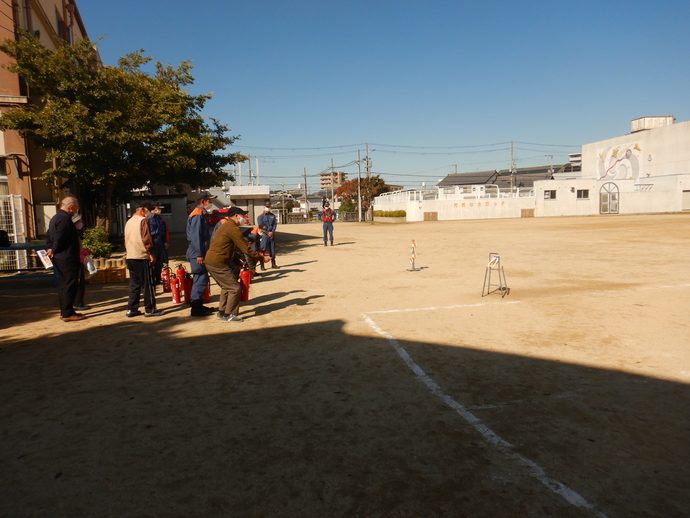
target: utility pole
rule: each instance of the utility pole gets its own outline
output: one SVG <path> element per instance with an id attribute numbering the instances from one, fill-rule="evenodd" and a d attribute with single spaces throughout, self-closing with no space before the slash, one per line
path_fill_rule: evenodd
<path id="1" fill-rule="evenodd" d="M 306 168 L 304 168 L 304 189 L 305 209 L 305 217 L 308 218 L 309 208 L 307 193 L 307 179 Z"/>
<path id="2" fill-rule="evenodd" d="M 248 185 L 253 185 L 253 184 L 252 180 L 253 176 L 251 165 L 251 155 L 249 155 L 248 158 L 248 177 L 249 177 L 248 181 Z"/>
<path id="3" fill-rule="evenodd" d="M 360 150 L 358 150 L 358 158 L 357 162 L 358 168 L 358 182 L 357 186 L 358 194 L 358 222 L 362 222 L 362 207 L 361 184 L 361 165 Z"/>
<path id="4" fill-rule="evenodd" d="M 370 181 L 371 173 L 371 161 L 369 158 L 369 150 L 368 143 L 366 143 L 366 149 L 365 164 L 367 172 L 367 185 L 366 198 L 369 204 L 368 211 L 369 213 L 371 210 L 371 185 Z M 373 218 L 369 218 L 372 220 L 373 224 Z"/>
<path id="5" fill-rule="evenodd" d="M 511 193 L 513 192 L 514 188 L 515 175 L 514 152 L 514 141 L 511 141 L 510 156 L 510 175 Z"/>
<path id="6" fill-rule="evenodd" d="M 282 219 L 281 223 L 286 223 L 287 221 L 287 213 L 285 209 L 284 198 L 284 193 L 285 193 L 284 189 L 285 183 L 281 181 L 281 212 L 284 216 Z"/>
<path id="7" fill-rule="evenodd" d="M 333 159 L 331 159 L 331 203 L 334 203 L 334 170 Z"/>
<path id="8" fill-rule="evenodd" d="M 371 168 L 371 162 L 369 158 L 369 152 L 368 143 L 366 143 L 366 157 L 365 155 L 367 174 L 367 180 L 370 180 Z"/>

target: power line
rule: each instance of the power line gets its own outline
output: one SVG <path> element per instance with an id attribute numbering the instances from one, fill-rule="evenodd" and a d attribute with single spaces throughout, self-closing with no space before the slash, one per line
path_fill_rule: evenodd
<path id="1" fill-rule="evenodd" d="M 576 145 L 572 144 L 568 145 L 550 144 L 546 144 L 534 143 L 515 141 L 516 144 L 535 145 L 535 146 L 548 147 L 565 147 L 570 148 L 577 147 L 581 147 L 581 145 Z"/>
<path id="2" fill-rule="evenodd" d="M 395 154 L 412 155 L 443 155 L 445 156 L 452 155 L 488 153 L 493 153 L 501 151 L 507 151 L 511 148 L 500 148 L 496 149 L 486 150 L 464 151 L 443 152 L 439 152 L 407 151 L 393 151 L 377 149 L 371 150 L 381 153 Z"/>
<path id="3" fill-rule="evenodd" d="M 370 143 L 369 144 L 373 146 L 391 147 L 398 148 L 421 149 L 463 149 L 481 147 L 489 147 L 493 146 L 506 145 L 511 143 L 509 142 L 499 142 L 501 143 L 483 144 L 475 145 L 453 146 L 417 146 L 397 145 Z"/>
<path id="4" fill-rule="evenodd" d="M 266 159 L 277 160 L 277 159 L 284 160 L 313 158 L 330 157 L 340 155 L 350 154 L 354 151 L 342 151 L 344 152 L 328 153 L 321 154 L 301 155 L 252 155 L 252 157 L 258 158 L 264 160 Z M 253 149 L 251 148 L 241 148 L 244 149 Z"/>
<path id="5" fill-rule="evenodd" d="M 367 145 L 363 143 L 361 144 L 355 144 L 335 146 L 325 147 L 295 147 L 291 148 L 275 147 L 270 146 L 266 147 L 254 146 L 241 146 L 247 149 L 256 149 L 292 151 L 318 150 L 335 149 L 340 149 L 348 147 L 354 147 L 363 146 Z"/>

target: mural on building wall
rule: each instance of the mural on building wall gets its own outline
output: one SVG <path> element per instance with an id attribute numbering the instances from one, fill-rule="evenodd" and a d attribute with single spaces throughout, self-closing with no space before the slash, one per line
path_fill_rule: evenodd
<path id="1" fill-rule="evenodd" d="M 598 179 L 632 179 L 637 180 L 641 174 L 642 162 L 640 159 L 641 151 L 641 146 L 637 143 L 629 143 L 621 145 L 607 147 L 599 152 L 598 169 Z"/>

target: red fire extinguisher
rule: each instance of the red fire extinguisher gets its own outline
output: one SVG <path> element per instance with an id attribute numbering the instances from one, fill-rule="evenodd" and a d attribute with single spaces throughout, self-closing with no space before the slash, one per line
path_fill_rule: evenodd
<path id="1" fill-rule="evenodd" d="M 172 301 L 175 305 L 181 303 L 180 292 L 180 283 L 179 278 L 175 277 L 170 281 L 172 296 Z"/>
<path id="2" fill-rule="evenodd" d="M 184 287 L 184 283 L 183 282 L 185 277 L 186 271 L 185 267 L 181 264 L 178 264 L 176 271 L 176 275 L 179 280 L 180 280 L 181 284 L 181 288 L 183 291 Z"/>
<path id="3" fill-rule="evenodd" d="M 192 276 L 190 274 L 186 273 L 184 277 L 184 300 L 185 304 L 191 304 L 191 294 L 192 290 L 193 282 Z"/>
<path id="4" fill-rule="evenodd" d="M 205 303 L 209 303 L 210 301 L 210 281 L 206 286 L 203 296 L 203 302 Z"/>
<path id="5" fill-rule="evenodd" d="M 167 263 L 163 267 L 161 273 L 161 281 L 164 293 L 168 293 L 171 292 L 171 270 Z"/>
<path id="6" fill-rule="evenodd" d="M 251 280 L 251 274 L 248 269 L 243 269 L 240 273 L 241 297 L 241 301 L 245 302 L 249 300 L 249 287 Z"/>
<path id="7" fill-rule="evenodd" d="M 178 280 L 178 284 L 180 295 L 180 301 L 183 297 L 183 293 L 186 298 L 186 282 L 185 284 L 186 270 L 182 264 L 178 264 L 175 273 L 175 275 Z"/>

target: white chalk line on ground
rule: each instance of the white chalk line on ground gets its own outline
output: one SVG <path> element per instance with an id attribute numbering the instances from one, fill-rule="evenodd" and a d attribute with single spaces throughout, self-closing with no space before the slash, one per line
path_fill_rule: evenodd
<path id="1" fill-rule="evenodd" d="M 565 499 L 569 503 L 579 508 L 590 511 L 594 516 L 605 518 L 604 514 L 599 511 L 576 492 L 564 484 L 548 476 L 545 470 L 533 461 L 513 451 L 512 445 L 494 432 L 463 405 L 444 392 L 436 382 L 418 365 L 414 361 L 404 347 L 391 335 L 380 328 L 368 314 L 363 314 L 363 318 L 374 331 L 386 339 L 418 379 L 429 389 L 431 393 L 439 398 L 451 408 L 482 435 L 488 442 L 499 450 L 510 459 L 527 470 L 529 474 L 553 492 Z M 408 311 L 482 306 L 487 304 L 475 304 L 473 305 L 449 306 L 441 308 L 424 308 L 417 310 L 412 309 Z M 400 312 L 405 310 L 369 312 L 379 314 Z"/>
<path id="2" fill-rule="evenodd" d="M 366 315 L 377 314 L 386 314 L 404 312 L 411 312 L 424 311 L 446 309 L 467 308 L 485 306 L 489 303 L 475 303 L 477 304 L 454 305 L 448 306 L 430 307 L 420 308 L 398 309 L 391 310 L 371 311 L 367 312 Z M 508 302 L 504 302 L 504 304 L 516 304 L 522 301 L 510 301 Z"/>

